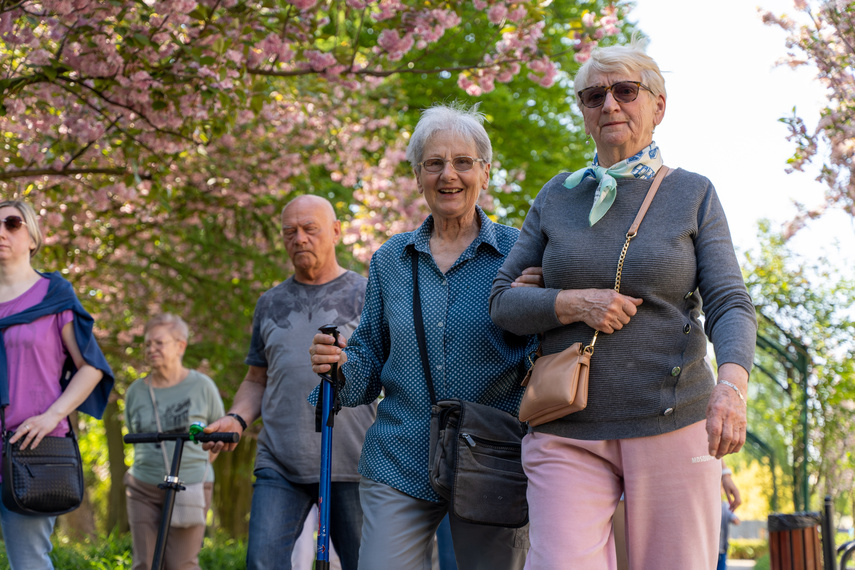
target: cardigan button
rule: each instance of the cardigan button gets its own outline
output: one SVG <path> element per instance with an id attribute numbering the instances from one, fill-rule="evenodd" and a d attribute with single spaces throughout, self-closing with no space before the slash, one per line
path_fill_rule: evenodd
<path id="1" fill-rule="evenodd" d="M 669 407 L 663 411 L 663 415 L 666 416 L 667 416 L 673 413 L 674 411 L 674 409 Z"/>
<path id="2" fill-rule="evenodd" d="M 681 367 L 677 366 L 675 366 L 675 367 L 671 369 L 671 376 L 675 377 L 679 375 L 681 372 Z"/>
<path id="3" fill-rule="evenodd" d="M 684 327 L 683 331 L 685 334 L 689 334 L 691 330 L 691 326 L 690 324 L 686 324 Z"/>
<path id="4" fill-rule="evenodd" d="M 694 293 L 694 291 L 689 291 L 684 295 L 684 299 L 689 299 Z"/>

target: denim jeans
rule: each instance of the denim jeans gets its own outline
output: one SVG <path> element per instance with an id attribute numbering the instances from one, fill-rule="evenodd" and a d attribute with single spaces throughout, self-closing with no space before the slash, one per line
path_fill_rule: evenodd
<path id="1" fill-rule="evenodd" d="M 9 511 L 0 501 L 0 517 L 7 556 L 9 561 L 11 570 L 52 570 L 54 567 L 49 557 L 52 547 L 50 538 L 54 528 L 56 517 L 38 517 L 22 515 Z"/>
<path id="2" fill-rule="evenodd" d="M 296 484 L 288 481 L 273 468 L 256 469 L 249 529 L 247 556 L 247 570 L 291 570 L 291 556 L 294 545 L 301 532 L 305 520 L 313 504 L 317 503 L 319 484 Z M 330 537 L 340 557 L 343 570 L 357 570 L 362 521 L 358 483 L 333 482 L 331 486 L 330 509 Z"/>

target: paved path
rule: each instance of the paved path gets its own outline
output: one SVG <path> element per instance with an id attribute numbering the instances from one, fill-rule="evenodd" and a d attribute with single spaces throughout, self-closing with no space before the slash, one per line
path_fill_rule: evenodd
<path id="1" fill-rule="evenodd" d="M 737 570 L 749 568 L 754 568 L 755 564 L 754 560 L 730 560 L 730 558 L 727 562 L 728 570 Z"/>

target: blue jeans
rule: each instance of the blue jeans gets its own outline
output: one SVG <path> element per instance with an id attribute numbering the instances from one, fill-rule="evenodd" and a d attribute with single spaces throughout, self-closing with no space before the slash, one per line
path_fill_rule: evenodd
<path id="1" fill-rule="evenodd" d="M 727 570 L 727 562 L 726 564 L 727 554 L 725 553 L 720 553 L 718 558 L 717 569 L 718 570 Z"/>
<path id="2" fill-rule="evenodd" d="M 288 481 L 273 468 L 256 469 L 248 538 L 247 559 L 247 570 L 290 570 L 292 550 L 312 506 L 318 499 L 318 484 L 296 484 Z M 357 570 L 362 524 L 362 510 L 360 504 L 358 483 L 333 482 L 331 486 L 330 509 L 330 537 L 340 558 L 343 570 Z"/>
<path id="3" fill-rule="evenodd" d="M 49 557 L 52 547 L 50 538 L 54 528 L 56 517 L 41 517 L 21 515 L 8 510 L 0 500 L 0 517 L 7 556 L 12 570 L 52 570 L 54 567 Z"/>

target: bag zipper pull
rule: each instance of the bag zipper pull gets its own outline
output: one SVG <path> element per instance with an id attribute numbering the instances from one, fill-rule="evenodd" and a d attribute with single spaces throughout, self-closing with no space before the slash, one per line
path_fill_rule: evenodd
<path id="1" fill-rule="evenodd" d="M 467 444 L 471 447 L 475 447 L 476 443 L 472 437 L 467 433 L 464 433 L 460 435 L 466 440 Z"/>

